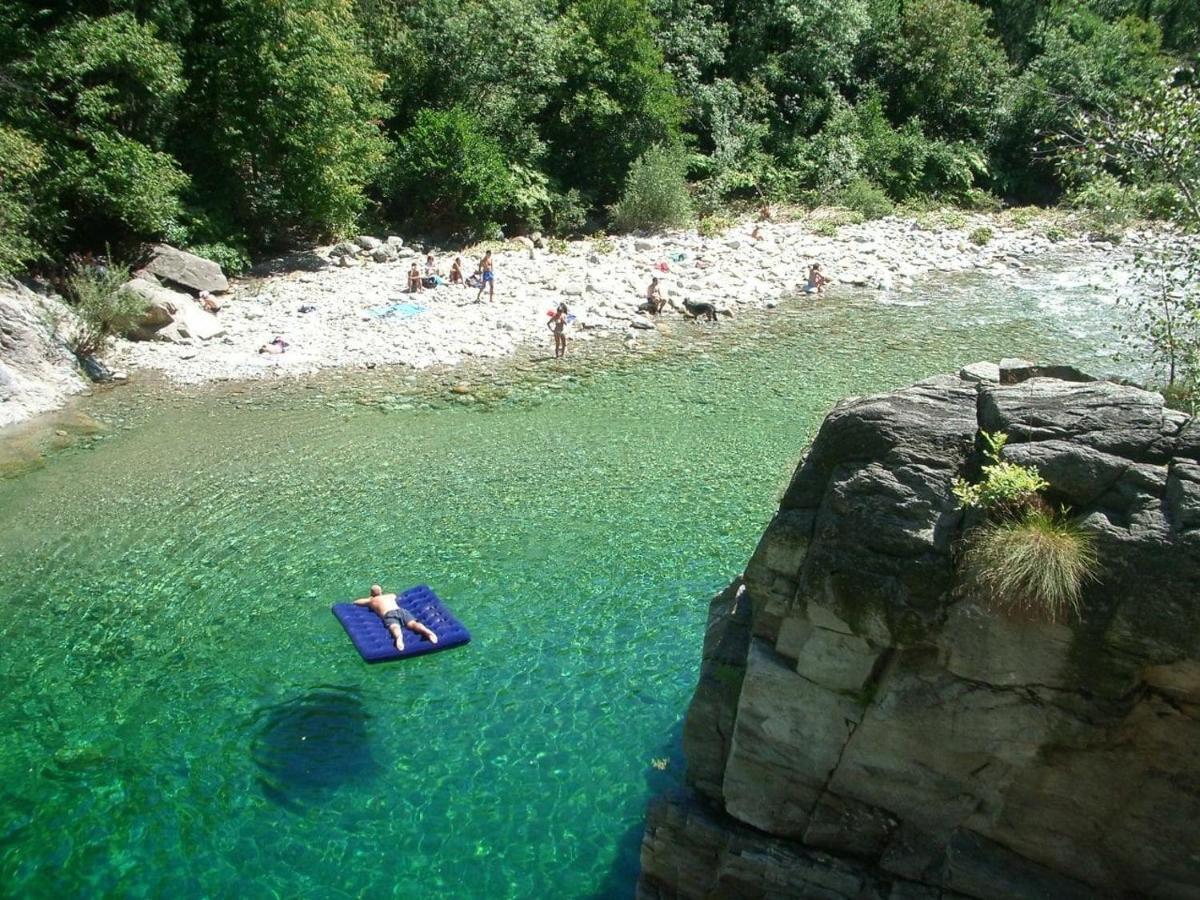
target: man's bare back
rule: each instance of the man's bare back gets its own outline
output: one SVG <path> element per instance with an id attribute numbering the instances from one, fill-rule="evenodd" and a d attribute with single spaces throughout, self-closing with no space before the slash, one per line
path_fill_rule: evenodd
<path id="1" fill-rule="evenodd" d="M 355 599 L 354 604 L 367 607 L 380 617 L 394 639 L 397 650 L 403 651 L 404 647 L 402 626 L 423 636 L 434 644 L 438 643 L 438 637 L 434 632 L 416 620 L 412 614 L 397 603 L 397 595 L 393 593 L 383 593 L 379 584 L 371 586 L 369 597 Z"/>

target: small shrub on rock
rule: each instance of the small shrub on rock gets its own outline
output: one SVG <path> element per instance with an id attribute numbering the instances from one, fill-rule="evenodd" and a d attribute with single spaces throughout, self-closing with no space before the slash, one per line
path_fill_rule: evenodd
<path id="1" fill-rule="evenodd" d="M 985 447 L 985 456 L 991 461 L 982 466 L 983 479 L 975 484 L 960 478 L 956 479 L 952 489 L 962 506 L 979 508 L 998 516 L 1014 516 L 1036 504 L 1038 493 L 1048 487 L 1048 483 L 1032 468 L 1001 460 L 1001 453 L 1009 437 L 1002 432 L 981 432 Z"/>
<path id="2" fill-rule="evenodd" d="M 981 226 L 974 229 L 968 236 L 970 241 L 977 246 L 984 246 L 992 240 L 993 236 L 993 230 L 985 226 Z"/>
<path id="3" fill-rule="evenodd" d="M 701 237 L 711 238 L 720 236 L 733 225 L 733 221 L 729 217 L 718 215 L 711 215 L 703 218 L 698 222 L 697 230 Z"/>
<path id="4" fill-rule="evenodd" d="M 1020 518 L 991 523 L 978 529 L 970 538 L 963 559 L 963 570 L 966 583 L 985 604 L 998 611 L 1022 619 L 1055 622 L 1065 621 L 1071 613 L 1078 616 L 1083 583 L 1095 578 L 1098 560 L 1092 537 L 1075 523 L 1059 515 L 1038 511 Z"/>
<path id="5" fill-rule="evenodd" d="M 1034 469 L 1002 460 L 999 456 L 1008 439 L 1004 433 L 981 432 L 989 462 L 982 467 L 983 479 L 973 484 L 957 478 L 952 489 L 962 506 L 983 509 L 990 520 L 968 535 L 960 569 L 967 588 L 988 607 L 1018 619 L 1054 622 L 1064 621 L 1070 613 L 1078 614 L 1083 583 L 1094 577 L 1099 563 L 1092 537 L 1062 513 L 1051 509 L 1039 493 L 1050 486 Z"/>
<path id="6" fill-rule="evenodd" d="M 143 313 L 146 305 L 144 299 L 119 289 L 131 278 L 128 267 L 83 264 L 76 267 L 67 281 L 66 291 L 78 318 L 78 325 L 67 340 L 71 349 L 77 356 L 82 357 L 97 353 L 102 349 L 108 336 L 117 332 Z"/>

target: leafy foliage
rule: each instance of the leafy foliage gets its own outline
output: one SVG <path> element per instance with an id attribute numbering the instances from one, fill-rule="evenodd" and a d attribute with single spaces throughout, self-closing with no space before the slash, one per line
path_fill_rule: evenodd
<path id="1" fill-rule="evenodd" d="M 35 231 L 33 216 L 34 188 L 33 181 L 45 166 L 42 148 L 17 130 L 0 125 L 0 274 L 18 271 L 27 263 L 37 258 L 41 250 Z"/>
<path id="2" fill-rule="evenodd" d="M 72 303 L 79 322 L 69 338 L 69 345 L 77 356 L 86 356 L 101 351 L 109 335 L 120 331 L 144 311 L 145 303 L 143 299 L 120 289 L 130 278 L 129 268 L 121 266 L 101 266 L 93 264 L 82 264 L 75 267 L 68 280 L 66 292 Z"/>
<path id="3" fill-rule="evenodd" d="M 1154 85 L 1146 96 L 1118 112 L 1107 110 L 1077 116 L 1074 130 L 1060 135 L 1061 160 L 1065 168 L 1078 178 L 1093 178 L 1113 168 L 1136 184 L 1156 181 L 1168 183 L 1179 192 L 1181 222 L 1189 227 L 1200 228 L 1200 89 L 1186 82 L 1177 84 L 1166 79 Z"/>
<path id="4" fill-rule="evenodd" d="M 50 246 L 61 247 L 73 230 L 78 241 L 90 243 L 127 236 L 146 237 L 158 235 L 180 210 L 179 194 L 189 181 L 174 158 L 163 150 L 163 137 L 184 83 L 178 50 L 157 37 L 153 27 L 140 22 L 127 12 L 113 15 L 72 20 L 45 34 L 32 53 L 11 64 L 13 93 L 5 105 L 5 117 L 41 148 L 37 153 L 45 162 L 35 206 Z M 40 85 L 36 102 L 23 91 L 31 84 Z"/>
<path id="5" fill-rule="evenodd" d="M 574 185 L 602 201 L 612 199 L 633 162 L 656 143 L 675 143 L 683 109 L 674 94 L 672 78 L 663 69 L 663 56 L 650 37 L 655 25 L 644 0 L 577 0 L 569 5 L 559 27 L 563 43 L 558 68 L 562 78 L 543 116 L 544 133 L 550 145 L 547 164 L 563 183 Z"/>
<path id="6" fill-rule="evenodd" d="M 849 183 L 842 191 L 839 199 L 843 206 L 861 214 L 864 219 L 869 220 L 880 218 L 891 214 L 894 210 L 894 205 L 885 192 L 867 179 L 860 177 Z"/>
<path id="7" fill-rule="evenodd" d="M 1136 268 L 1141 277 L 1138 289 L 1130 296 L 1119 297 L 1117 301 L 1127 308 L 1130 314 L 1119 319 L 1118 329 L 1128 342 L 1146 354 L 1157 369 L 1165 372 L 1167 388 L 1178 386 L 1184 394 L 1200 396 L 1196 389 L 1200 382 L 1200 250 L 1190 241 L 1178 240 L 1149 252 L 1141 251 L 1135 257 Z"/>
<path id="8" fill-rule="evenodd" d="M 612 219 L 617 228 L 626 231 L 655 228 L 680 227 L 690 222 L 692 211 L 686 181 L 686 159 L 678 149 L 655 146 L 631 165 L 622 198 L 612 209 Z"/>
<path id="9" fill-rule="evenodd" d="M 1000 90 L 1009 76 L 1009 65 L 1002 46 L 990 30 L 988 13 L 965 0 L 910 0 L 903 5 L 895 33 L 884 43 L 881 81 L 890 94 L 892 111 L 901 121 L 919 115 L 933 134 L 952 139 L 980 140 L 986 136 Z"/>
<path id="10" fill-rule="evenodd" d="M 397 212 L 419 224 L 451 228 L 462 227 L 477 229 L 501 219 L 511 203 L 515 184 L 498 142 L 484 133 L 472 114 L 459 106 L 448 110 L 421 110 L 413 125 L 400 135 L 390 178 L 389 202 Z"/>
<path id="11" fill-rule="evenodd" d="M 953 485 L 953 492 L 963 506 L 980 508 L 1000 516 L 1009 516 L 1028 508 L 1038 493 L 1050 485 L 1032 468 L 1005 461 L 1001 457 L 1003 448 L 1007 442 L 1008 436 L 1001 432 L 991 433 L 984 431 L 981 436 L 985 446 L 985 457 L 990 461 L 982 466 L 982 480 L 973 484 L 961 478 L 956 479 Z"/>
<path id="12" fill-rule="evenodd" d="M 378 122 L 386 109 L 378 100 L 383 78 L 372 69 L 348 0 L 221 0 L 218 15 L 204 27 L 193 71 L 205 100 L 195 116 L 207 123 L 207 142 L 199 139 L 212 190 L 220 194 L 259 243 L 271 243 L 291 235 L 327 236 L 348 231 L 365 205 L 364 188 L 382 167 L 387 146 Z"/>

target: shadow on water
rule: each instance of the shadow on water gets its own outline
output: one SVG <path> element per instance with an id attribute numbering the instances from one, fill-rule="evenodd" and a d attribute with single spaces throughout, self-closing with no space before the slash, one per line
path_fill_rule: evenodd
<path id="1" fill-rule="evenodd" d="M 637 821 L 617 839 L 617 854 L 612 866 L 598 889 L 590 896 L 589 900 L 615 900 L 634 897 L 640 868 L 640 850 L 645 827 L 645 817 L 649 800 L 641 801 L 640 809 L 636 810 Z M 679 719 L 670 731 L 666 740 L 656 755 L 646 761 L 645 780 L 648 798 L 656 797 L 683 785 L 685 765 L 682 743 L 683 718 Z"/>
<path id="2" fill-rule="evenodd" d="M 365 707 L 357 689 L 330 685 L 320 685 L 286 701 L 259 709 L 250 717 L 252 732 L 251 755 L 260 773 L 257 781 L 265 796 L 280 806 L 296 811 L 342 785 L 370 780 L 379 774 L 381 767 L 373 756 L 368 723 L 372 717 Z"/>

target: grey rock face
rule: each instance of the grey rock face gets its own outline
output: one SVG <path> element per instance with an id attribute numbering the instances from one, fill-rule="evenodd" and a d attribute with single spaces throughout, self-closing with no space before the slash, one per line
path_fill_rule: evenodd
<path id="1" fill-rule="evenodd" d="M 641 897 L 933 897 L 1026 898 L 1124 895 L 1200 898 L 1200 710 L 1200 445 L 1194 420 L 1164 408 L 1162 396 L 1068 372 L 1069 380 L 1045 378 L 1045 369 L 1011 362 L 1012 384 L 972 376 L 935 378 L 887 395 L 845 402 L 829 415 L 748 565 L 744 579 L 712 602 L 700 678 L 683 728 L 689 792 L 652 805 L 642 852 Z M 1103 564 L 1098 581 L 1085 586 L 1082 618 L 1065 624 L 1018 623 L 979 605 L 959 582 L 955 554 L 966 523 L 949 486 L 981 463 L 976 441 L 978 428 L 1008 432 L 1007 458 L 1036 467 L 1050 484 L 1049 498 L 1070 508 L 1093 535 Z"/>
<path id="2" fill-rule="evenodd" d="M 58 299 L 37 294 L 15 281 L 0 278 L 0 427 L 14 424 L 35 415 L 61 406 L 69 395 L 83 390 L 86 385 L 77 368 L 74 357 L 56 333 L 59 322 L 68 327 L 74 316 Z"/>
<path id="3" fill-rule="evenodd" d="M 354 243 L 360 248 L 367 251 L 373 251 L 381 245 L 382 241 L 374 237 L 365 235 L 361 235 L 354 238 Z"/>
<path id="4" fill-rule="evenodd" d="M 151 261 L 145 266 L 147 271 L 164 280 L 198 292 L 202 290 L 217 293 L 228 290 L 228 281 L 217 263 L 161 243 L 153 248 Z"/>

